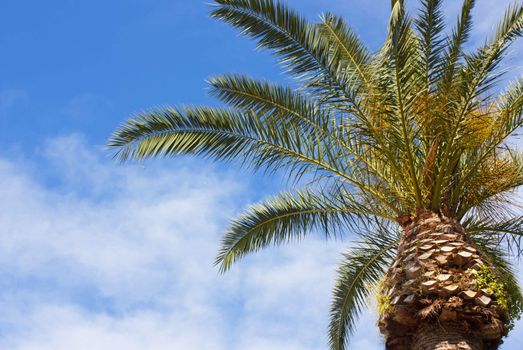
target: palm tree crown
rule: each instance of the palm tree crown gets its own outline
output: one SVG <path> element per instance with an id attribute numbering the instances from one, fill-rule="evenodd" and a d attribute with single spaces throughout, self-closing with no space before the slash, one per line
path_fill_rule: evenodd
<path id="1" fill-rule="evenodd" d="M 509 253 L 520 254 L 519 239 L 523 233 L 523 219 L 510 210 L 509 196 L 523 183 L 523 157 L 506 143 L 523 123 L 523 80 L 516 81 L 499 94 L 496 85 L 505 72 L 501 64 L 512 42 L 523 34 L 523 6 L 520 2 L 510 6 L 492 36 L 476 51 L 466 52 L 464 48 L 470 33 L 474 0 L 464 0 L 458 21 L 451 30 L 446 30 L 442 12 L 442 0 L 422 0 L 418 17 L 409 17 L 403 0 L 393 0 L 387 38 L 378 52 L 369 51 L 342 17 L 331 14 L 322 15 L 320 23 L 311 23 L 276 0 L 215 0 L 212 16 L 229 23 L 275 54 L 284 68 L 298 82 L 289 86 L 250 78 L 242 75 L 224 75 L 210 79 L 211 93 L 226 104 L 228 108 L 200 107 L 163 108 L 144 113 L 124 123 L 113 135 L 109 143 L 121 160 L 190 154 L 225 160 L 239 160 L 242 165 L 256 169 L 284 169 L 301 189 L 281 193 L 248 209 L 246 213 L 232 221 L 224 236 L 216 262 L 224 272 L 242 256 L 268 246 L 300 238 L 305 234 L 320 229 L 329 237 L 348 230 L 361 237 L 344 256 L 338 272 L 331 313 L 330 344 L 333 349 L 344 349 L 356 318 L 365 305 L 374 285 L 378 283 L 396 253 L 400 232 L 393 227 L 399 222 L 404 227 L 421 209 L 436 212 L 461 222 L 474 242 L 495 261 L 510 290 L 517 309 L 521 307 L 521 294 L 505 256 Z"/>

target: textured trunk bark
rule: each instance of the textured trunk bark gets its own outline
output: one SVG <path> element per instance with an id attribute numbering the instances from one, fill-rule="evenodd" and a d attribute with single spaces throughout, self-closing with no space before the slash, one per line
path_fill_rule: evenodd
<path id="1" fill-rule="evenodd" d="M 386 274 L 379 297 L 379 301 L 381 313 L 379 323 L 380 330 L 386 336 L 386 350 L 458 350 L 496 350 L 500 344 L 502 336 L 506 334 L 507 314 L 498 304 L 495 296 L 487 289 L 479 287 L 476 282 L 478 271 L 488 271 L 495 273 L 494 267 L 468 238 L 459 222 L 432 212 L 420 212 L 415 219 L 403 221 L 404 233 L 398 248 L 398 255 Z"/>
<path id="2" fill-rule="evenodd" d="M 413 337 L 412 350 L 483 350 L 484 348 L 482 340 L 479 336 L 475 336 L 470 333 L 464 331 L 462 324 L 454 322 L 449 322 L 442 324 L 425 324 L 419 327 L 417 331 Z"/>

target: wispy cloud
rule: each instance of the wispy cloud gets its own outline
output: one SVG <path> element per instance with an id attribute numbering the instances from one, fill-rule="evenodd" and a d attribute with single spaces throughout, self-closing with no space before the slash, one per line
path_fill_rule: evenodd
<path id="1" fill-rule="evenodd" d="M 325 349 L 329 301 L 334 269 L 340 248 L 339 242 L 327 243 L 315 238 L 291 247 L 282 247 L 250 257 L 225 276 L 219 276 L 213 262 L 225 220 L 237 211 L 245 183 L 233 174 L 221 171 L 203 172 L 194 165 L 185 168 L 146 166 L 121 167 L 101 156 L 102 152 L 87 148 L 78 135 L 52 139 L 41 149 L 42 165 L 9 159 L 0 159 L 0 191 L 2 198 L 0 205 L 0 305 L 3 311 L 0 317 L 0 348 L 25 350 L 36 349 L 206 349 L 213 350 L 236 349 Z M 370 312 L 364 319 L 362 332 L 354 344 L 370 343 L 368 349 L 379 349 L 379 338 L 374 328 L 375 316 Z M 40 167 L 48 167 L 45 178 Z"/>

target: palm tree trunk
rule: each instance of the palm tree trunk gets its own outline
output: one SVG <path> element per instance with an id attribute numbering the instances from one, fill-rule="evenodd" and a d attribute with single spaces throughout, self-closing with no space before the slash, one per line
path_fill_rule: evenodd
<path id="1" fill-rule="evenodd" d="M 507 314 L 500 306 L 491 291 L 479 285 L 476 277 L 481 273 L 497 274 L 492 265 L 467 236 L 459 222 L 436 213 L 426 211 L 420 212 L 415 219 L 409 218 L 403 222 L 404 233 L 399 246 L 397 257 L 385 276 L 378 300 L 381 313 L 379 323 L 380 330 L 386 336 L 386 348 L 392 350 L 449 350 L 453 349 L 488 350 L 497 349 L 505 333 L 508 320 Z"/>
<path id="2" fill-rule="evenodd" d="M 425 324 L 419 327 L 416 333 L 413 337 L 412 350 L 483 350 L 484 348 L 482 339 L 478 336 L 473 335 L 469 332 L 465 332 L 461 324 L 456 322 L 447 322 L 443 324 Z"/>

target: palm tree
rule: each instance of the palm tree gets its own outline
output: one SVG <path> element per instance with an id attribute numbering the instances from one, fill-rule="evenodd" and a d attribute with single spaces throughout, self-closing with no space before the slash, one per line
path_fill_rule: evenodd
<path id="1" fill-rule="evenodd" d="M 516 188 L 523 184 L 523 156 L 508 145 L 523 121 L 523 78 L 501 92 L 495 87 L 506 70 L 500 66 L 512 42 L 523 34 L 523 3 L 510 6 L 490 39 L 476 51 L 466 53 L 464 48 L 471 31 L 471 13 L 475 0 L 464 0 L 458 22 L 447 32 L 442 14 L 442 0 L 422 0 L 418 17 L 409 17 L 403 0 L 393 0 L 388 33 L 383 47 L 375 54 L 368 50 L 342 17 L 325 13 L 320 22 L 312 24 L 277 0 L 215 0 L 212 16 L 233 25 L 278 56 L 284 70 L 297 79 L 289 86 L 237 75 L 223 75 L 210 80 L 212 94 L 227 104 L 227 108 L 201 107 L 163 108 L 144 113 L 124 123 L 108 141 L 120 160 L 191 154 L 219 160 L 235 160 L 252 169 L 285 170 L 298 189 L 284 192 L 255 205 L 233 221 L 225 232 L 216 262 L 223 273 L 246 254 L 273 245 L 301 239 L 306 233 L 322 231 L 327 239 L 350 231 L 355 238 L 339 266 L 332 304 L 329 332 L 330 349 L 346 349 L 357 318 L 372 296 L 376 294 L 379 308 L 379 328 L 385 337 L 387 349 L 496 349 L 523 309 L 523 298 L 508 258 L 522 253 L 523 216 L 519 216 L 511 198 Z"/>

